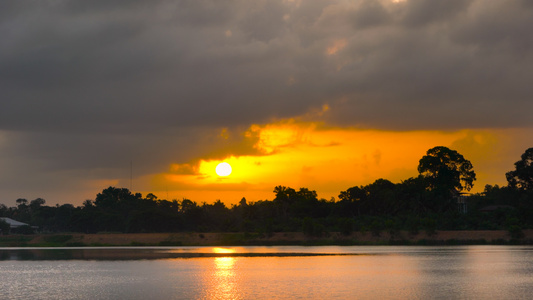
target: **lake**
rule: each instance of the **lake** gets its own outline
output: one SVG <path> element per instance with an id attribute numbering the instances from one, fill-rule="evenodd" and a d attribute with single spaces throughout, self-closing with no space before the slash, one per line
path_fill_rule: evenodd
<path id="1" fill-rule="evenodd" d="M 445 247 L 397 246 L 277 246 L 273 247 L 182 247 L 76 248 L 0 248 L 0 298 L 5 299 L 289 299 L 516 299 L 530 299 L 533 294 L 533 247 L 523 246 L 451 246 Z"/>

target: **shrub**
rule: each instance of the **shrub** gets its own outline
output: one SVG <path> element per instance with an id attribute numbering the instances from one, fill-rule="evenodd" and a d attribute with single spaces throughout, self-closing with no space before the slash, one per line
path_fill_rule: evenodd
<path id="1" fill-rule="evenodd" d="M 34 231 L 32 227 L 28 225 L 23 225 L 16 228 L 13 228 L 13 232 L 18 234 L 29 235 L 34 234 Z"/>
<path id="2" fill-rule="evenodd" d="M 343 235 L 349 235 L 353 233 L 354 223 L 354 222 L 352 219 L 348 218 L 342 218 L 337 222 L 339 222 L 338 224 L 340 231 Z"/>
<path id="3" fill-rule="evenodd" d="M 373 236 L 379 237 L 383 228 L 382 222 L 380 220 L 376 219 L 375 220 L 374 219 L 370 225 L 370 231 L 371 231 Z"/>
<path id="4" fill-rule="evenodd" d="M 509 235 L 510 235 L 512 239 L 520 239 L 524 237 L 524 234 L 521 227 L 518 225 L 510 225 L 508 228 Z"/>
<path id="5" fill-rule="evenodd" d="M 51 236 L 47 236 L 43 237 L 44 241 L 48 243 L 64 243 L 72 239 L 73 236 L 71 235 L 49 235 Z"/>

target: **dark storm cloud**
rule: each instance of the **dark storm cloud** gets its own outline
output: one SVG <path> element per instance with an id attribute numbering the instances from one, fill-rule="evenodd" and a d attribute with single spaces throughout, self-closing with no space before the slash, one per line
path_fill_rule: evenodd
<path id="1" fill-rule="evenodd" d="M 341 98 L 345 100 L 336 119 L 365 126 L 399 128 L 447 127 L 445 120 L 433 124 L 422 118 L 405 123 L 405 115 L 417 116 L 422 108 L 431 119 L 460 111 L 453 127 L 470 126 L 489 126 L 484 119 L 484 115 L 499 112 L 500 103 L 512 101 L 522 104 L 529 91 L 531 55 L 531 6 L 520 2 L 469 1 L 465 0 L 435 1 L 410 0 L 398 3 L 364 0 L 351 2 L 299 1 L 159 1 L 150 3 L 133 1 L 106 1 L 94 3 L 79 1 L 46 1 L 29 4 L 3 4 L 3 20 L 0 30 L 4 39 L 0 57 L 0 75 L 3 98 L 0 126 L 5 129 L 111 131 L 143 130 L 169 126 L 206 125 L 224 126 L 264 121 L 274 116 L 283 117 L 303 113 L 310 108 L 329 102 L 335 108 L 335 100 Z M 346 39 L 346 46 L 334 55 L 326 56 L 325 51 L 334 39 Z M 516 118 L 509 119 L 499 116 L 501 126 L 517 126 Z M 372 119 L 365 117 L 370 109 L 373 113 Z"/>
<path id="2" fill-rule="evenodd" d="M 0 72 L 1 87 L 7 97 L 4 101 L 0 126 L 10 129 L 91 130 L 121 130 L 134 127 L 138 128 L 212 124 L 217 125 L 251 122 L 266 118 L 259 111 L 271 116 L 286 109 L 286 115 L 298 112 L 295 105 L 278 95 L 286 80 L 287 49 L 283 43 L 264 44 L 259 39 L 275 37 L 277 33 L 268 22 L 270 15 L 262 15 L 264 26 L 255 25 L 247 12 L 239 12 L 238 5 L 233 12 L 230 6 L 207 1 L 160 2 L 151 6 L 118 3 L 92 6 L 62 1 L 42 3 L 38 6 L 15 14 L 14 18 L 4 23 L 1 30 L 7 38 L 0 60 L 3 66 Z M 261 8 L 272 6 L 265 2 L 263 6 L 249 8 L 261 16 Z M 274 8 L 279 24 L 283 16 L 278 8 Z M 224 33 L 236 30 L 234 38 Z M 142 124 L 141 119 L 150 125 Z"/>
<path id="3" fill-rule="evenodd" d="M 346 125 L 358 121 L 359 125 L 391 129 L 490 127 L 532 126 L 523 108 L 532 106 L 528 98 L 532 88 L 527 84 L 533 77 L 531 70 L 532 59 L 531 50 L 532 35 L 525 34 L 532 24 L 532 10 L 518 2 L 462 1 L 407 1 L 398 7 L 392 24 L 349 34 L 347 47 L 341 54 L 349 62 L 338 72 L 333 75 L 334 92 L 339 92 L 339 113 L 334 115 L 332 120 L 339 120 Z M 428 9 L 427 3 L 435 4 L 432 14 L 419 13 Z M 440 11 L 444 12 L 442 16 L 436 13 Z"/>
<path id="4" fill-rule="evenodd" d="M 533 63 L 532 47 L 533 5 L 528 1 L 456 0 L 357 1 L 287 0 L 93 1 L 50 0 L 46 1 L 0 1 L 0 133 L 5 132 L 0 148 L 5 166 L 25 165 L 34 160 L 45 162 L 39 167 L 44 173 L 52 164 L 57 170 L 98 168 L 105 169 L 127 153 L 132 156 L 153 155 L 152 166 L 142 170 L 144 174 L 158 171 L 164 163 L 184 161 L 201 152 L 208 139 L 195 136 L 211 134 L 223 127 L 245 128 L 251 124 L 303 114 L 328 103 L 331 108 L 324 118 L 334 124 L 396 130 L 531 126 L 533 121 L 529 113 L 533 105 L 530 100 Z M 2 175 L 14 181 L 24 175 Z"/>

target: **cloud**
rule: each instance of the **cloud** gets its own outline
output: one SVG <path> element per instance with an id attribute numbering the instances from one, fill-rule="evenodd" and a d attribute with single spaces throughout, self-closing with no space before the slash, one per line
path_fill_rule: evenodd
<path id="1" fill-rule="evenodd" d="M 473 1 L 469 0 L 437 0 L 433 1 L 414 0 L 405 1 L 405 14 L 401 20 L 404 25 L 418 27 L 438 22 L 444 22 L 446 23 L 454 19 L 459 15 L 466 12 Z"/>
<path id="2" fill-rule="evenodd" d="M 3 100 L 0 126 L 5 129 L 110 131 L 147 130 L 170 126 L 242 125 L 300 114 L 312 107 L 330 103 L 336 120 L 343 124 L 396 129 L 481 127 L 494 126 L 531 126 L 530 118 L 525 118 L 532 64 L 530 35 L 532 7 L 519 1 L 507 3 L 478 0 L 429 1 L 411 0 L 400 3 L 362 0 L 349 3 L 338 1 L 307 1 L 296 4 L 290 1 L 233 1 L 222 3 L 215 1 L 158 1 L 148 4 L 137 1 L 110 1 L 106 4 L 81 4 L 64 1 L 38 3 L 23 9 L 15 4 L 3 4 L 5 17 L 0 29 L 5 41 L 0 54 Z M 295 84 L 286 86 L 291 77 Z M 335 58 L 329 58 L 327 53 L 335 53 Z"/>
<path id="3" fill-rule="evenodd" d="M 0 130 L 4 137 L 0 142 L 0 152 L 8 183 L 32 182 L 33 188 L 58 187 L 66 180 L 73 186 L 82 186 L 80 180 L 118 180 L 132 159 L 139 176 L 157 174 L 172 164 L 185 164 L 195 160 L 229 156 L 260 155 L 264 150 L 251 147 L 257 142 L 241 135 L 253 124 L 270 124 L 304 115 L 328 106 L 327 113 L 311 115 L 307 121 L 339 128 L 377 129 L 388 131 L 530 128 L 533 124 L 530 82 L 533 77 L 533 37 L 529 32 L 533 25 L 533 7 L 529 1 L 453 0 L 421 1 L 358 0 L 354 1 L 309 0 L 246 1 L 182 0 L 80 2 L 59 0 L 33 2 L 9 1 L 0 3 L 0 93 Z M 225 139 L 218 136 L 224 127 L 234 134 Z"/>

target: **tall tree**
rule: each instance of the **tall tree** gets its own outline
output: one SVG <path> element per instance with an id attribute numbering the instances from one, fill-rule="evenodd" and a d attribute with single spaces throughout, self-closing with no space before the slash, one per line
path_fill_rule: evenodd
<path id="1" fill-rule="evenodd" d="M 38 209 L 46 203 L 47 202 L 43 199 L 41 198 L 37 198 L 33 200 L 31 200 L 29 205 L 31 210 L 36 210 Z"/>
<path id="2" fill-rule="evenodd" d="M 464 156 L 456 151 L 443 146 L 438 146 L 428 150 L 426 155 L 421 158 L 419 162 L 418 169 L 419 173 L 427 179 L 429 186 L 432 190 L 460 192 L 465 189 L 468 191 L 473 187 L 473 183 L 476 179 L 476 175 L 473 169 L 471 162 L 463 157 Z"/>
<path id="3" fill-rule="evenodd" d="M 509 186 L 521 190 L 533 190 L 533 148 L 528 148 L 523 155 L 522 153 L 521 159 L 515 163 L 515 170 L 506 173 L 506 176 Z"/>

